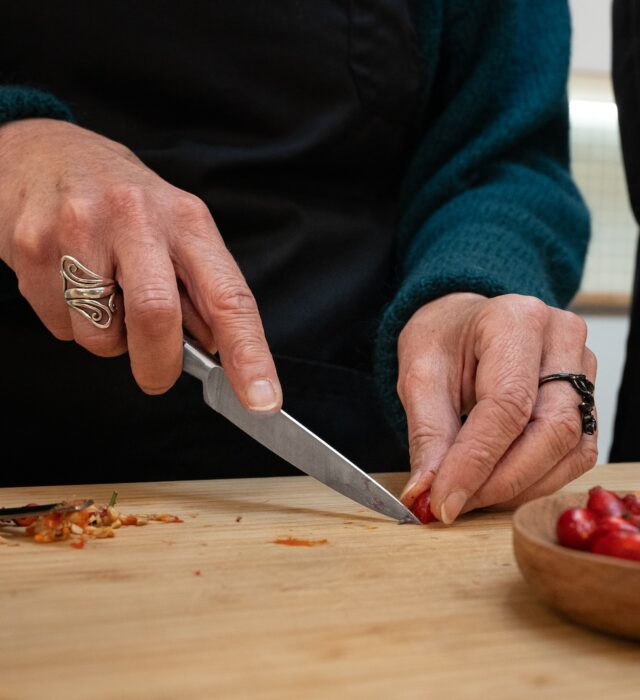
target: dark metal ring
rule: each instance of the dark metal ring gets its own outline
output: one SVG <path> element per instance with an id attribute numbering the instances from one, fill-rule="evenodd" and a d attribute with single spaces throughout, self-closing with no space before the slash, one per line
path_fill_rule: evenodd
<path id="1" fill-rule="evenodd" d="M 576 391 L 580 394 L 582 401 L 578 407 L 581 413 L 582 421 L 582 433 L 592 435 L 597 431 L 597 423 L 593 411 L 595 406 L 594 397 L 594 384 L 588 380 L 584 374 L 580 374 L 566 373 L 562 372 L 549 375 L 540 379 L 539 386 L 551 381 L 560 380 L 568 381 Z"/>

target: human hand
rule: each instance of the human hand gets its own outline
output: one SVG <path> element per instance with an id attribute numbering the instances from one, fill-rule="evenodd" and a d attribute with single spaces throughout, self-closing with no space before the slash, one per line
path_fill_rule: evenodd
<path id="1" fill-rule="evenodd" d="M 413 315 L 400 335 L 398 346 L 399 368 L 398 392 L 407 414 L 412 474 L 401 497 L 408 506 L 425 490 L 431 488 L 431 509 L 441 521 L 449 525 L 462 512 L 489 506 L 511 508 L 530 499 L 551 493 L 594 466 L 597 458 L 596 435 L 583 435 L 579 395 L 567 382 L 557 381 L 538 387 L 540 377 L 563 371 L 586 375 L 593 383 L 596 371 L 596 358 L 585 345 L 587 332 L 585 322 L 573 313 L 552 308 L 532 297 L 505 295 L 490 299 L 471 293 L 454 293 L 426 304 Z M 462 426 L 461 415 L 469 416 Z"/>
<path id="2" fill-rule="evenodd" d="M 122 145 L 74 125 L 49 119 L 28 119 L 0 126 L 0 256 L 18 276 L 19 288 L 50 332 L 61 340 L 74 340 L 95 355 L 111 356 L 129 352 L 133 376 L 144 392 L 155 394 L 167 391 L 181 374 L 183 326 L 210 351 L 218 351 L 230 381 L 242 404 L 254 410 L 275 411 L 282 405 L 281 389 L 254 298 L 225 244 L 208 209 L 200 199 L 167 183 Z M 104 278 L 114 278 L 123 292 L 109 328 L 97 328 L 66 304 L 61 290 L 60 259 L 67 254 Z"/>

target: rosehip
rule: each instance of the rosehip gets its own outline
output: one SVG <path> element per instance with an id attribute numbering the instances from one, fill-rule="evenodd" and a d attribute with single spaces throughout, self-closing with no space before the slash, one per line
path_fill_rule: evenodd
<path id="1" fill-rule="evenodd" d="M 632 560 L 640 561 L 640 533 L 634 533 L 619 531 L 615 532 L 611 532 L 595 540 L 591 549 L 592 553 L 599 554 Z"/>
<path id="2" fill-rule="evenodd" d="M 640 530 L 640 514 L 632 514 L 625 517 L 625 520 L 633 525 Z"/>
<path id="3" fill-rule="evenodd" d="M 597 525 L 596 538 L 612 532 L 624 531 L 625 532 L 640 532 L 640 531 L 633 522 L 625 518 L 611 516 L 598 520 Z"/>
<path id="4" fill-rule="evenodd" d="M 625 496 L 622 500 L 624 506 L 629 513 L 636 515 L 640 515 L 640 499 L 635 493 L 630 493 Z"/>
<path id="5" fill-rule="evenodd" d="M 589 549 L 597 530 L 598 524 L 596 518 L 592 512 L 584 508 L 578 508 L 574 507 L 567 510 L 562 513 L 557 522 L 556 530 L 558 541 L 561 545 L 575 549 L 584 550 Z"/>
<path id="6" fill-rule="evenodd" d="M 412 506 L 411 509 L 414 514 L 424 525 L 437 519 L 430 509 L 430 490 L 426 490 L 417 497 Z"/>
<path id="7" fill-rule="evenodd" d="M 619 517 L 624 514 L 624 507 L 622 501 L 617 495 L 598 486 L 596 486 L 589 491 L 589 497 L 587 505 L 587 509 L 591 511 L 597 518 L 601 518 L 609 516 Z"/>

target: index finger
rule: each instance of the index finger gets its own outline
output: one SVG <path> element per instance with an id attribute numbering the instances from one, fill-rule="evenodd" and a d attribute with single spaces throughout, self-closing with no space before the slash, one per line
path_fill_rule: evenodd
<path id="1" fill-rule="evenodd" d="M 509 333 L 495 334 L 478 358 L 475 386 L 477 401 L 443 461 L 433 483 L 431 501 L 434 512 L 440 514 L 440 520 L 446 524 L 453 522 L 467 502 L 490 476 L 495 466 L 529 422 L 536 399 L 542 350 L 542 335 L 534 329 L 511 329 Z"/>
<path id="2" fill-rule="evenodd" d="M 172 252 L 176 268 L 194 306 L 212 333 L 229 381 L 242 404 L 253 411 L 272 412 L 279 410 L 282 403 L 282 394 L 274 362 L 267 343 L 257 304 L 237 264 L 228 250 L 210 214 L 204 205 L 191 205 L 196 207 L 191 213 L 190 235 L 173 237 Z"/>

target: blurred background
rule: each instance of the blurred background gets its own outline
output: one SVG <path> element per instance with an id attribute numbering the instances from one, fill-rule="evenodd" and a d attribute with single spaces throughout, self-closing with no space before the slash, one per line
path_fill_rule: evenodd
<path id="1" fill-rule="evenodd" d="M 571 308 L 584 317 L 589 327 L 589 345 L 599 360 L 596 394 L 599 417 L 599 462 L 607 462 L 612 438 L 617 396 L 624 361 L 637 238 L 637 226 L 630 209 L 624 175 L 611 77 L 611 0 L 570 0 L 573 22 L 573 39 L 572 62 L 569 87 L 570 103 L 572 167 L 574 176 L 591 210 L 593 230 L 585 271 L 580 290 Z"/>

